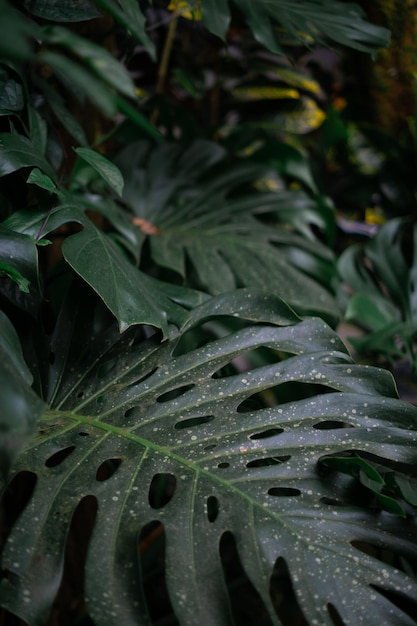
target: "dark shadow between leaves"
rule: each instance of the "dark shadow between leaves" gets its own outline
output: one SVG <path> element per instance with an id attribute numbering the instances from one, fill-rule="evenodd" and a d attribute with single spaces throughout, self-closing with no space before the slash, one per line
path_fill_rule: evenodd
<path id="1" fill-rule="evenodd" d="M 417 600 L 410 597 L 400 592 L 389 591 L 381 588 L 375 585 L 370 585 L 370 587 L 380 594 L 411 619 L 416 620 L 417 612 Z"/>
<path id="2" fill-rule="evenodd" d="M 3 547 L 10 532 L 18 518 L 28 503 L 33 493 L 37 481 L 37 477 L 35 473 L 27 471 L 21 471 L 14 476 L 3 492 L 0 503 L 0 552 Z"/>

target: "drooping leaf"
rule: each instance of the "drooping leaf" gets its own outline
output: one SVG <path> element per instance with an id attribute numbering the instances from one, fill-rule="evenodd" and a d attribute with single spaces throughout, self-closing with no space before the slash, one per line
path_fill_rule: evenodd
<path id="1" fill-rule="evenodd" d="M 124 182 L 123 177 L 118 167 L 108 159 L 96 151 L 86 148 L 75 148 L 75 152 L 92 167 L 93 167 L 113 190 L 120 196 L 122 195 Z"/>
<path id="2" fill-rule="evenodd" d="M 250 0 L 234 0 L 234 4 L 242 11 L 256 39 L 264 46 L 275 52 L 282 52 L 274 28 L 277 22 L 297 39 L 304 42 L 307 35 L 314 41 L 326 39 L 367 52 L 373 52 L 379 47 L 388 45 L 389 39 L 389 30 L 365 21 L 362 9 L 355 3 L 344 3 L 334 0 L 311 0 L 270 2 L 270 0 L 259 0 L 255 3 Z M 225 38 L 230 19 L 229 0 L 202 0 L 203 19 L 209 30 L 220 37 Z"/>
<path id="3" fill-rule="evenodd" d="M 25 6 L 30 13 L 36 16 L 47 20 L 61 22 L 79 22 L 96 18 L 101 16 L 93 4 L 87 0 L 25 0 Z"/>
<path id="4" fill-rule="evenodd" d="M 140 42 L 145 48 L 152 58 L 155 58 L 155 48 L 145 29 L 146 19 L 138 3 L 134 0 L 118 0 L 117 3 L 112 0 L 96 0 L 97 5 L 108 13 L 119 23 L 126 28 L 128 32 Z"/>
<path id="5" fill-rule="evenodd" d="M 8 62 L 13 61 L 27 61 L 33 55 L 32 46 L 32 41 L 38 34 L 38 26 L 32 22 L 29 22 L 22 13 L 13 8 L 9 3 L 4 0 L 0 0 L 0 13 L 1 17 L 0 24 L 0 58 Z"/>
<path id="6" fill-rule="evenodd" d="M 60 205 L 48 214 L 30 211 L 16 212 L 4 222 L 6 226 L 34 238 L 43 237 L 66 223 L 75 222 L 83 227 L 82 231 L 70 236 L 64 241 L 62 249 L 65 260 L 80 277 L 95 291 L 118 320 L 120 332 L 132 325 L 145 323 L 161 329 L 164 335 L 168 335 L 168 323 L 178 326 L 182 324 L 186 311 L 181 303 L 185 296 L 186 289 L 167 285 L 143 273 L 132 264 L 120 248 L 107 234 L 97 228 L 84 213 L 80 206 L 72 204 Z"/>
<path id="7" fill-rule="evenodd" d="M 53 193 L 58 193 L 57 187 L 51 178 L 43 173 L 38 168 L 34 168 L 31 172 L 27 180 L 27 183 L 36 185 L 41 188 Z"/>
<path id="8" fill-rule="evenodd" d="M 1 582 L 1 605 L 29 623 L 46 622 L 62 577 L 66 539 L 73 511 L 85 497 L 94 498 L 98 505 L 85 568 L 85 592 L 89 616 L 102 626 L 121 624 L 151 624 L 137 538 L 152 521 L 160 523 L 166 536 L 165 567 L 167 591 L 174 615 L 180 624 L 232 624 L 219 547 L 226 532 L 233 535 L 239 557 L 273 624 L 280 624 L 270 595 L 271 575 L 278 559 L 285 559 L 299 606 L 309 623 L 334 626 L 334 610 L 343 622 L 410 625 L 415 623 L 393 599 L 397 588 L 412 602 L 417 590 L 417 580 L 397 566 L 401 557 L 414 563 L 417 559 L 415 521 L 380 513 L 361 504 L 350 484 L 316 471 L 321 457 L 352 450 L 407 464 L 416 463 L 417 409 L 396 399 L 392 378 L 385 371 L 354 365 L 337 335 L 318 319 L 299 320 L 281 300 L 261 293 L 244 291 L 212 298 L 190 313 L 182 329 L 160 344 L 157 334 L 146 339 L 140 326 L 120 336 L 109 328 L 82 335 L 84 310 L 63 312 L 50 340 L 56 357 L 41 363 L 53 407 L 40 422 L 39 432 L 14 466 L 11 478 L 28 469 L 36 475 L 37 487 L 10 533 L 2 557 L 2 567 L 11 574 Z M 210 329 L 210 322 L 232 319 L 241 326 L 219 338 Z M 270 350 L 269 364 L 251 365 L 258 349 Z M 377 548 L 390 551 L 395 561 L 386 564 L 373 555 Z M 204 345 L 193 347 L 193 334 L 207 328 Z M 170 489 L 154 487 L 170 476 Z M 112 466 L 103 476 L 106 461 Z"/>
<path id="9" fill-rule="evenodd" d="M 22 168 L 29 167 L 38 167 L 53 180 L 57 182 L 57 175 L 55 171 L 49 163 L 32 142 L 26 136 L 7 133 L 0 133 L 0 176 L 4 176 Z"/>
<path id="10" fill-rule="evenodd" d="M 62 47 L 81 59 L 103 82 L 107 83 L 119 92 L 129 97 L 136 98 L 135 88 L 132 80 L 128 74 L 125 67 L 116 60 L 113 55 L 104 48 L 90 41 L 84 37 L 81 37 L 64 28 L 58 27 L 47 27 L 42 31 L 43 39 L 50 44 Z"/>
<path id="11" fill-rule="evenodd" d="M 36 421 L 46 406 L 31 389 L 33 377 L 24 360 L 19 340 L 15 330 L 6 315 L 0 310 L 0 402 L 1 406 L 0 419 L 0 472 L 5 475 L 16 455 L 29 436 L 33 433 Z"/>

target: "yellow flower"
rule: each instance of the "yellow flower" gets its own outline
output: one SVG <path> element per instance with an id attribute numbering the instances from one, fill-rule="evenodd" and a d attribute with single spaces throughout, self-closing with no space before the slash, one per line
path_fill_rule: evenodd
<path id="1" fill-rule="evenodd" d="M 202 11 L 201 4 L 202 0 L 171 0 L 168 6 L 168 10 L 172 11 L 178 14 L 187 19 L 198 21 L 202 20 Z"/>

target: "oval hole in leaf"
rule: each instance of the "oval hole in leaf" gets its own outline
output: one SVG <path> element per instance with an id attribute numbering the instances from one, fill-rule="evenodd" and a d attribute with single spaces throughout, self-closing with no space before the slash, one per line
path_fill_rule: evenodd
<path id="1" fill-rule="evenodd" d="M 216 448 L 217 446 L 217 444 L 211 444 L 204 447 L 204 451 L 210 451 Z"/>
<path id="2" fill-rule="evenodd" d="M 335 626 L 345 626 L 345 622 L 342 619 L 339 613 L 334 605 L 330 603 L 327 604 L 327 609 L 330 617 L 334 625 Z"/>
<path id="3" fill-rule="evenodd" d="M 249 468 L 254 467 L 261 467 L 277 465 L 284 463 L 290 459 L 292 455 L 288 455 L 280 457 L 271 457 L 256 459 L 247 463 L 245 466 Z"/>
<path id="4" fill-rule="evenodd" d="M 151 622 L 153 625 L 165 623 L 175 626 L 180 626 L 174 613 L 168 592 L 166 582 L 166 566 L 165 562 L 166 540 L 164 527 L 159 521 L 152 521 L 145 525 L 142 529 L 139 536 L 139 560 L 144 594 Z"/>
<path id="5" fill-rule="evenodd" d="M 2 516 L 2 529 L 0 535 L 0 549 L 2 548 L 10 532 L 16 521 L 28 503 L 33 493 L 38 478 L 34 472 L 26 471 L 21 471 L 14 476 L 3 492 L 0 501 L 0 509 Z"/>
<path id="6" fill-rule="evenodd" d="M 275 562 L 270 582 L 270 586 L 269 590 L 271 599 L 276 612 L 283 625 L 290 626 L 297 624 L 297 626 L 310 626 L 302 612 L 295 593 L 287 564 L 284 558 L 280 557 Z"/>
<path id="7" fill-rule="evenodd" d="M 212 414 L 207 416 L 203 416 L 186 419 L 176 423 L 174 428 L 179 430 L 189 428 L 210 422 L 215 418 Z"/>
<path id="8" fill-rule="evenodd" d="M 336 499 L 331 498 L 327 497 L 321 497 L 319 501 L 324 504 L 331 506 L 345 506 L 343 502 Z"/>
<path id="9" fill-rule="evenodd" d="M 81 392 L 77 393 L 76 397 L 79 399 L 80 399 L 84 396 L 84 392 L 83 391 L 79 391 Z"/>
<path id="10" fill-rule="evenodd" d="M 58 592 L 54 602 L 52 611 L 59 623 L 65 622 L 65 617 L 70 614 L 75 623 L 82 620 L 88 623 L 87 618 L 84 594 L 84 573 L 88 548 L 92 532 L 94 527 L 98 509 L 97 499 L 92 494 L 82 498 L 74 511 L 66 541 L 63 574 Z"/>
<path id="11" fill-rule="evenodd" d="M 301 491 L 295 488 L 281 487 L 273 487 L 268 490 L 268 494 L 275 497 L 290 497 L 299 496 L 301 493 Z"/>
<path id="12" fill-rule="evenodd" d="M 177 398 L 183 395 L 195 386 L 194 384 L 188 384 L 161 394 L 157 399 L 157 402 L 161 403 L 169 401 Z"/>
<path id="13" fill-rule="evenodd" d="M 238 413 L 246 413 L 254 411 L 259 410 L 267 406 L 265 402 L 261 397 L 260 394 L 256 393 L 241 402 L 236 409 Z"/>
<path id="14" fill-rule="evenodd" d="M 149 490 L 148 497 L 150 506 L 154 509 L 159 509 L 167 505 L 173 497 L 176 486 L 176 479 L 174 475 L 170 473 L 158 473 L 153 476 Z"/>
<path id="15" fill-rule="evenodd" d="M 312 426 L 316 429 L 323 430 L 330 430 L 348 428 L 354 428 L 354 426 L 348 423 L 340 421 L 334 420 L 326 420 L 317 423 Z"/>
<path id="16" fill-rule="evenodd" d="M 135 406 L 126 410 L 124 414 L 124 417 L 129 418 L 133 416 L 138 415 L 140 411 L 140 407 Z"/>
<path id="17" fill-rule="evenodd" d="M 376 585 L 371 584 L 370 587 L 380 594 L 395 606 L 397 607 L 406 614 L 414 621 L 416 619 L 417 611 L 417 601 L 413 600 L 410 595 L 406 596 L 406 595 L 402 593 L 384 589 Z"/>
<path id="18" fill-rule="evenodd" d="M 111 458 L 106 460 L 101 464 L 97 470 L 96 475 L 96 479 L 99 483 L 109 479 L 117 470 L 120 466 L 123 460 L 119 458 Z"/>
<path id="19" fill-rule="evenodd" d="M 49 457 L 45 462 L 45 466 L 50 468 L 55 467 L 59 465 L 72 453 L 76 446 L 73 445 L 60 450 Z"/>
<path id="20" fill-rule="evenodd" d="M 78 435 L 83 437 L 88 436 L 89 436 L 89 433 L 88 433 L 84 431 L 80 431 L 78 434 Z"/>
<path id="21" fill-rule="evenodd" d="M 218 464 L 218 468 L 226 468 L 230 467 L 230 464 L 227 462 L 222 462 Z"/>
<path id="22" fill-rule="evenodd" d="M 98 370 L 97 373 L 97 378 L 99 379 L 103 378 L 109 374 L 116 366 L 118 362 L 119 359 L 114 358 L 104 362 L 100 365 Z"/>
<path id="23" fill-rule="evenodd" d="M 214 522 L 217 518 L 219 513 L 219 503 L 217 497 L 213 496 L 209 496 L 207 500 L 207 515 L 208 519 L 210 522 Z"/>
<path id="24" fill-rule="evenodd" d="M 240 557 L 233 534 L 227 530 L 220 539 L 219 550 L 224 578 L 229 596 L 233 619 L 233 623 L 240 626 L 260 626 L 272 626 L 272 623 L 261 597 L 248 577 L 242 565 Z"/>
<path id="25" fill-rule="evenodd" d="M 280 434 L 285 431 L 281 428 L 273 428 L 257 433 L 256 433 L 250 436 L 250 439 L 255 440 L 268 438 Z"/>

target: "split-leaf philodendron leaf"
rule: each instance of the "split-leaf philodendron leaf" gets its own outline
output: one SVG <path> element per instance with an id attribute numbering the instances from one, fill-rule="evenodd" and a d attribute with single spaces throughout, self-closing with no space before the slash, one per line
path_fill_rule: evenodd
<path id="1" fill-rule="evenodd" d="M 146 548 L 138 545 L 142 529 L 159 522 L 165 534 L 165 570 L 167 591 L 175 616 L 182 626 L 221 626 L 233 623 L 219 550 L 224 535 L 233 535 L 241 563 L 269 613 L 271 624 L 280 624 L 270 593 L 270 578 L 278 559 L 286 563 L 300 608 L 310 624 L 333 626 L 335 610 L 345 624 L 412 624 L 416 623 L 394 602 L 397 591 L 411 600 L 417 596 L 417 584 L 407 569 L 417 558 L 416 523 L 411 514 L 406 518 L 361 504 L 354 478 L 317 468 L 319 459 L 352 451 L 364 457 L 402 463 L 402 468 L 416 462 L 417 409 L 398 400 L 391 376 L 379 369 L 355 365 L 337 335 L 319 319 L 300 320 L 279 298 L 244 290 L 211 298 L 192 311 L 180 330 L 172 329 L 170 339 L 160 342 L 160 334 L 138 325 L 121 335 L 111 326 L 97 335 L 83 333 L 85 314 L 72 299 L 71 312 L 63 309 L 40 362 L 35 366 L 40 375 L 37 390 L 51 406 L 39 422 L 39 430 L 15 464 L 9 480 L 27 470 L 36 476 L 36 484 L 26 507 L 12 527 L 4 547 L 1 568 L 9 574 L 1 581 L 1 604 L 33 626 L 46 623 L 63 574 L 67 535 L 75 509 L 88 497 L 96 503 L 96 514 L 85 566 L 85 602 L 93 622 L 101 626 L 151 625 L 141 566 Z M 380 546 L 391 553 L 390 563 L 383 563 L 376 555 Z M 155 494 L 155 484 L 168 477 L 169 491 Z M 100 475 L 107 461 L 112 470 Z"/>

